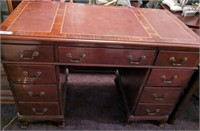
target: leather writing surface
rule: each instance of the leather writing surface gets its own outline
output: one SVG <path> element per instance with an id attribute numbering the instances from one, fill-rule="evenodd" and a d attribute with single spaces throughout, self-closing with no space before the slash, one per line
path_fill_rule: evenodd
<path id="1" fill-rule="evenodd" d="M 114 6 L 109 6 L 95 5 L 85 4 L 71 3 L 43 2 L 23 1 L 1 25 L 0 27 L 2 31 L 12 31 L 11 36 L 20 37 L 18 38 L 25 37 L 40 38 L 41 40 L 45 40 L 52 39 L 56 41 L 63 41 L 71 39 L 90 40 L 114 41 L 118 45 L 118 41 L 127 42 L 137 42 L 143 45 L 150 45 L 154 46 L 156 44 L 166 46 L 170 45 L 179 47 L 183 45 L 191 47 L 191 46 L 198 47 L 200 39 L 198 35 L 193 32 L 185 25 L 168 11 L 156 9 L 130 8 L 126 7 Z M 2 38 L 4 39 L 9 35 L 2 35 Z"/>
<path id="2" fill-rule="evenodd" d="M 156 32 L 158 33 L 161 38 L 166 39 L 164 38 L 183 39 L 195 39 L 183 28 L 182 28 L 180 24 L 175 21 L 167 13 L 163 11 L 159 11 L 151 9 L 152 10 L 140 10 L 140 11 L 142 14 L 147 20 L 151 25 Z"/>
<path id="3" fill-rule="evenodd" d="M 10 29 L 10 30 L 15 31 L 21 31 L 38 32 L 51 32 L 51 28 L 52 28 L 58 6 L 58 3 L 40 3 L 35 2 L 31 3 L 28 3 L 26 7 L 23 11 L 11 26 Z"/>
<path id="4" fill-rule="evenodd" d="M 137 17 L 133 14 L 132 10 L 128 9 L 129 8 L 124 8 L 106 7 L 104 6 L 100 8 L 95 6 L 87 6 L 79 4 L 80 5 L 75 5 L 67 6 L 66 10 L 65 11 L 65 15 L 64 19 L 63 26 L 61 33 L 77 34 L 100 35 L 121 36 L 150 37 L 144 28 L 142 24 L 138 21 Z"/>

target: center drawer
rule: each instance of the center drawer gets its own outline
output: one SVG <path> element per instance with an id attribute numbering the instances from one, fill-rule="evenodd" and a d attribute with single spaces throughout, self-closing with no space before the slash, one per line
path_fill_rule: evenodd
<path id="1" fill-rule="evenodd" d="M 90 48 L 70 47 L 66 47 L 60 46 L 59 48 L 58 46 L 59 54 L 59 61 L 62 62 L 66 63 L 70 63 L 77 64 L 75 63 L 88 64 L 97 64 L 116 65 L 114 66 L 123 65 L 149 65 L 151 64 L 154 57 L 155 50 L 140 50 L 120 49 L 116 49 L 96 48 Z"/>
<path id="2" fill-rule="evenodd" d="M 16 84 L 12 85 L 12 86 L 16 95 L 17 100 L 21 102 L 56 102 L 58 101 L 58 97 L 57 86 L 55 85 L 25 85 L 19 84 Z"/>
<path id="3" fill-rule="evenodd" d="M 12 64 L 8 64 L 3 67 L 7 68 L 7 74 L 11 80 L 11 82 L 16 83 L 37 83 L 52 84 L 56 83 L 56 79 L 55 66 L 51 65 L 22 65 Z"/>

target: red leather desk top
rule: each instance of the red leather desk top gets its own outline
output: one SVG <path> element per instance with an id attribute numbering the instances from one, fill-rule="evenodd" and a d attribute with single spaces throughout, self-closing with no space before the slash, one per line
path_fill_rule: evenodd
<path id="1" fill-rule="evenodd" d="M 52 38 L 61 40 L 68 39 L 98 40 L 111 41 L 145 42 L 149 42 L 170 43 L 168 44 L 179 43 L 184 44 L 190 46 L 199 46 L 199 37 L 194 33 L 179 20 L 168 11 L 155 9 L 150 9 L 132 8 L 124 7 L 108 6 L 92 5 L 72 3 L 57 3 L 33 2 L 23 1 L 5 21 L 1 25 L 1 31 L 11 31 L 14 33 L 10 36 L 21 37 L 29 37 L 34 38 L 36 37 L 48 39 Z M 2 35 L 3 40 L 6 36 L 6 35 Z"/>

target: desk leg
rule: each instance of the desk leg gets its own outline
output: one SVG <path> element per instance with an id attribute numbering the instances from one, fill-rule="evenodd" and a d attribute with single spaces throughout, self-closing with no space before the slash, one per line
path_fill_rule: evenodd
<path id="1" fill-rule="evenodd" d="M 121 80 L 119 75 L 119 71 L 117 70 L 115 74 L 116 74 L 116 76 L 114 80 L 117 88 L 121 97 L 122 98 L 126 113 L 126 122 L 129 117 L 130 115 L 130 113 L 127 100 L 126 97 L 123 87 L 121 83 Z"/>

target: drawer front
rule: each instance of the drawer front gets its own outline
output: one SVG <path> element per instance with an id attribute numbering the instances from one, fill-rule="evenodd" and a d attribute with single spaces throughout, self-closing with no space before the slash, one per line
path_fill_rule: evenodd
<path id="1" fill-rule="evenodd" d="M 16 95 L 17 100 L 23 102 L 57 102 L 58 100 L 57 86 L 55 85 L 24 85 L 16 84 L 12 86 L 14 87 L 13 88 Z"/>
<path id="2" fill-rule="evenodd" d="M 176 102 L 179 97 L 182 90 L 181 88 L 176 88 L 160 87 L 145 87 L 140 98 L 140 103 L 173 103 L 171 104 L 176 103 Z"/>
<path id="3" fill-rule="evenodd" d="M 160 116 L 169 115 L 171 113 L 173 106 L 174 105 L 166 105 L 150 104 L 144 104 L 140 103 L 137 107 L 135 113 L 136 116 Z"/>
<path id="4" fill-rule="evenodd" d="M 176 69 L 153 69 L 147 82 L 147 86 L 175 86 L 180 87 L 185 85 L 189 80 L 194 71 L 192 70 Z"/>
<path id="5" fill-rule="evenodd" d="M 159 54 L 157 59 L 155 65 L 164 66 L 175 66 L 190 67 L 194 67 L 198 66 L 199 62 L 199 54 L 197 51 L 196 53 L 192 52 L 181 52 L 175 51 L 177 52 L 171 51 L 161 51 Z"/>
<path id="6" fill-rule="evenodd" d="M 9 45 L 3 44 L 2 47 L 3 60 L 12 61 L 26 61 L 43 62 L 50 62 L 54 61 L 54 55 L 53 46 L 49 46 L 25 45 Z"/>
<path id="7" fill-rule="evenodd" d="M 29 65 L 22 65 L 8 64 L 4 67 L 6 67 L 8 75 L 11 79 L 11 82 L 16 83 L 53 83 L 51 84 L 56 83 L 56 79 L 55 66 L 51 65 L 33 65 L 35 66 Z"/>
<path id="8" fill-rule="evenodd" d="M 95 64 L 120 65 L 150 65 L 154 56 L 155 51 L 153 50 L 137 50 L 119 49 L 115 49 L 95 48 L 84 48 L 68 47 L 64 47 L 60 46 L 58 50 L 59 50 L 59 61 L 61 62 L 70 63 L 77 64 L 75 63 L 90 64 Z"/>
<path id="9" fill-rule="evenodd" d="M 19 114 L 22 115 L 59 115 L 60 113 L 60 111 L 58 103 L 19 103 L 18 106 L 19 110 Z"/>

